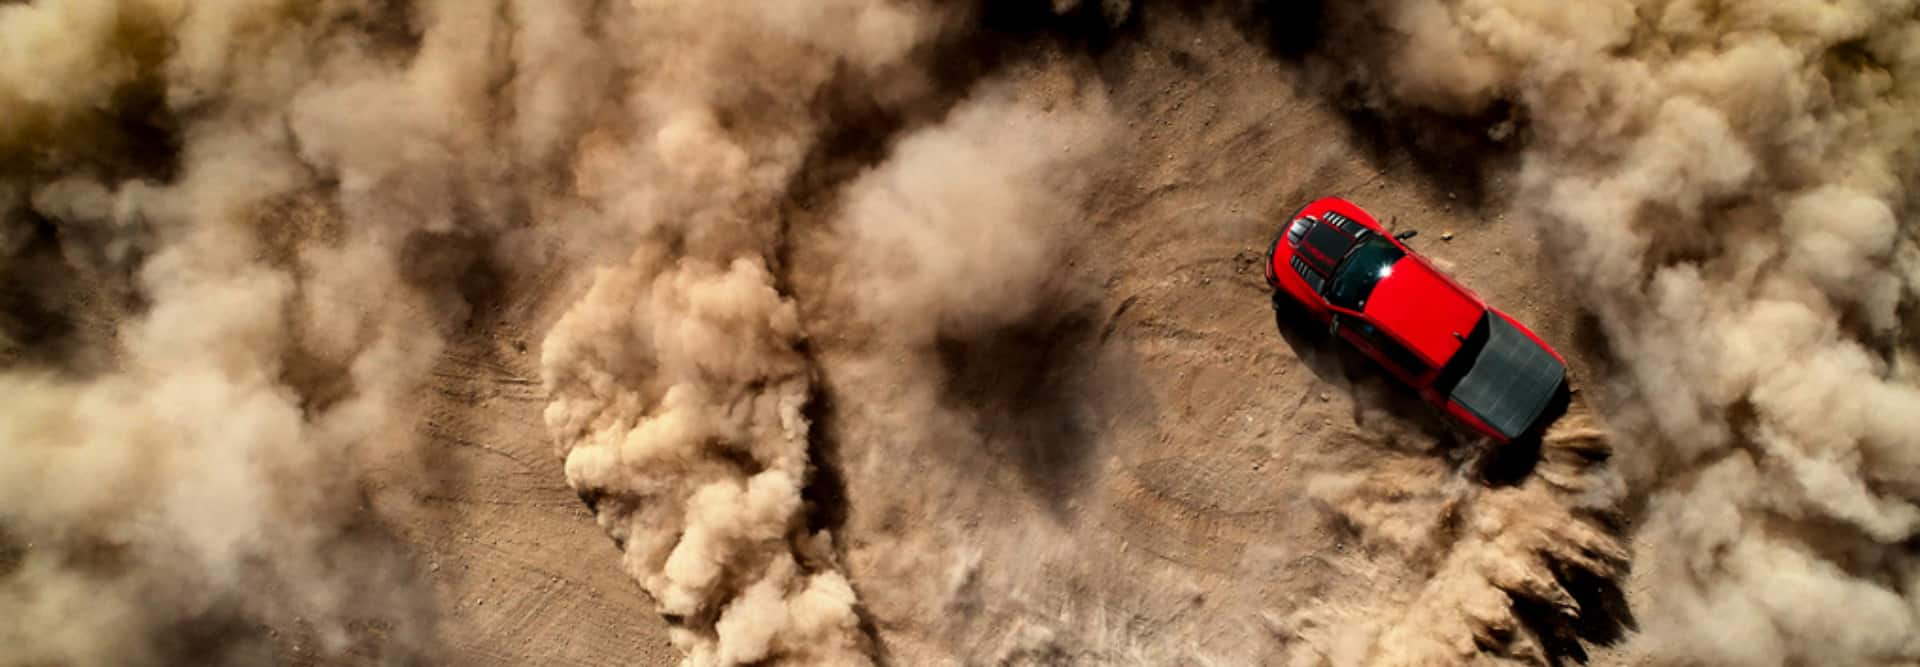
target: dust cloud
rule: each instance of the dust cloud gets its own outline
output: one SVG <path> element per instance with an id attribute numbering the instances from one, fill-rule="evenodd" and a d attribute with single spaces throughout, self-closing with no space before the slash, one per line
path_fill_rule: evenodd
<path id="1" fill-rule="evenodd" d="M 3 338 L 8 367 L 0 376 L 0 551 L 0 644 L 8 664 L 254 664 L 291 659 L 272 629 L 300 632 L 292 650 L 405 665 L 433 654 L 435 610 L 407 555 L 386 532 L 375 508 L 409 499 L 371 491 L 364 477 L 372 462 L 409 466 L 405 402 L 436 359 L 445 333 L 470 318 L 471 305 L 455 284 L 489 255 L 485 239 L 503 232 L 522 189 L 507 188 L 522 150 L 534 159 L 563 141 L 533 133 L 509 151 L 492 139 L 512 116 L 493 95 L 513 56 L 499 48 L 508 27 L 461 4 L 156 2 L 46 2 L 0 5 L 0 167 L 8 254 L 0 268 L 20 299 L 81 304 L 63 327 L 14 321 Z M 79 349 L 52 358 L 31 353 L 63 338 Z"/>
<path id="2" fill-rule="evenodd" d="M 1914 303 L 1920 260 L 1912 219 L 1916 129 L 1920 129 L 1920 18 L 1912 2 L 1550 2 L 1473 0 L 1452 3 L 1374 2 L 1330 13 L 1331 25 L 1387 36 L 1392 47 L 1348 63 L 1375 106 L 1472 117 L 1506 114 L 1523 154 L 1517 205 L 1543 234 L 1549 255 L 1598 319 L 1612 353 L 1600 402 L 1630 489 L 1646 501 L 1637 530 L 1640 632 L 1629 641 L 1628 653 L 1701 664 L 1861 664 L 1914 661 L 1920 567 L 1913 552 L 1920 429 L 1907 413 L 1920 402 L 1914 367 Z"/>
<path id="3" fill-rule="evenodd" d="M 773 659 L 803 664 L 862 664 L 876 651 L 830 529 L 813 518 L 829 511 L 804 492 L 813 479 L 818 369 L 788 280 L 784 249 L 794 234 L 832 234 L 840 264 L 829 290 L 845 316 L 875 325 L 865 336 L 905 340 L 920 350 L 942 332 L 967 334 L 1032 318 L 1057 274 L 1058 245 L 1040 223 L 1072 214 L 1039 172 L 1062 156 L 1089 153 L 1099 136 L 1085 112 L 1028 108 L 1004 95 L 980 92 L 891 144 L 879 165 L 863 170 L 822 210 L 797 210 L 814 156 L 837 128 L 812 102 L 824 95 L 852 96 L 856 105 L 904 112 L 927 99 L 927 69 L 914 50 L 944 38 L 946 12 L 882 3 L 840 2 L 788 14 L 726 5 L 644 11 L 634 17 L 642 59 L 680 62 L 672 70 L 635 72 L 628 80 L 622 126 L 584 140 L 574 171 L 588 209 L 631 234 L 637 249 L 624 262 L 597 273 L 587 294 L 557 324 L 544 345 L 544 371 L 553 400 L 546 417 L 566 460 L 567 477 L 623 551 L 625 567 L 655 599 L 691 664 L 741 664 Z M 902 422 L 893 437 L 915 438 L 934 424 Z M 835 220 L 834 227 L 802 227 L 800 220 Z M 852 41 L 835 36 L 844 25 L 857 26 Z"/>
<path id="4" fill-rule="evenodd" d="M 872 639 L 860 627 L 855 593 L 837 564 L 830 533 L 809 527 L 802 492 L 811 475 L 809 406 L 814 384 L 797 309 L 776 276 L 785 231 L 781 208 L 826 129 L 811 103 L 841 81 L 842 67 L 879 90 L 862 91 L 879 105 L 893 81 L 913 85 L 908 56 L 938 28 L 938 12 L 858 0 L 801 5 L 639 3 L 614 29 L 640 67 L 625 77 L 620 124 L 596 130 L 583 141 L 573 172 L 586 214 L 629 233 L 636 248 L 624 263 L 597 272 L 590 290 L 555 326 L 544 346 L 543 369 L 552 401 L 545 418 L 566 460 L 567 481 L 593 509 L 624 554 L 623 563 L 671 623 L 670 637 L 694 665 L 731 665 L 777 660 L 809 664 L 870 663 Z"/>
<path id="5" fill-rule="evenodd" d="M 816 373 L 782 260 L 794 200 L 832 192 L 818 177 L 852 140 L 837 116 L 909 125 L 934 121 L 969 85 L 949 67 L 936 77 L 927 50 L 961 38 L 967 8 L 860 0 L 802 4 L 630 2 L 183 2 L 12 3 L 0 8 L 0 144 L 6 280 L 49 286 L 26 299 L 87 304 L 63 334 L 5 321 L 7 405 L 0 409 L 8 466 L 0 477 L 0 559 L 10 661 L 120 665 L 283 660 L 267 628 L 311 629 L 320 655 L 407 663 L 434 655 L 434 615 L 406 552 L 381 534 L 381 508 L 411 501 L 404 489 L 371 490 L 368 467 L 415 456 L 405 435 L 407 396 L 423 383 L 447 337 L 486 308 L 484 284 L 523 266 L 570 260 L 603 265 L 542 346 L 550 425 L 569 480 L 622 549 L 626 568 L 657 603 L 691 664 L 863 663 L 874 651 L 829 531 L 813 525 L 810 415 Z M 980 297 L 1017 286 L 991 281 L 996 264 L 929 244 L 974 239 L 945 221 L 917 230 L 890 208 L 967 195 L 966 187 L 1023 190 L 1036 158 L 941 185 L 931 177 L 944 153 L 992 167 L 977 139 L 1025 118 L 993 111 L 1006 100 L 957 111 L 949 129 L 908 140 L 898 150 L 915 167 L 878 169 L 851 198 L 865 249 L 904 243 L 921 259 L 957 258 L 978 282 L 972 293 L 948 293 L 952 273 L 914 277 L 912 290 L 862 293 L 904 324 L 919 309 L 943 329 L 1001 315 Z M 986 250 L 1020 250 L 1019 220 L 1067 213 L 1015 194 L 980 218 L 1002 226 Z M 1006 281 L 1029 284 L 1052 275 L 1044 245 Z M 44 354 L 52 334 L 73 348 Z"/>
<path id="6" fill-rule="evenodd" d="M 876 336 L 926 348 L 940 339 L 970 339 L 1053 315 L 1042 312 L 1072 298 L 1064 245 L 1086 231 L 1061 224 L 1077 214 L 1077 194 L 1085 189 L 1086 177 L 1072 168 L 1096 156 L 1111 135 L 1097 98 L 1079 101 L 1074 107 L 1045 109 L 1005 92 L 980 93 L 952 111 L 942 123 L 904 136 L 887 159 L 849 184 L 837 226 L 846 257 L 840 280 Z"/>
<path id="7" fill-rule="evenodd" d="M 1429 452 L 1375 444 L 1366 455 L 1376 460 L 1349 463 L 1343 471 L 1319 472 L 1307 491 L 1324 508 L 1355 529 L 1367 547 L 1391 554 L 1412 568 L 1417 584 L 1406 590 L 1389 592 L 1381 599 L 1309 607 L 1276 622 L 1278 632 L 1311 640 L 1314 649 L 1295 656 L 1305 663 L 1392 665 L 1463 664 L 1495 657 L 1531 664 L 1548 664 L 1568 656 L 1585 656 L 1580 642 L 1605 644 L 1619 639 L 1627 609 L 1618 589 L 1609 583 L 1626 573 L 1631 555 L 1618 533 L 1625 488 L 1610 466 L 1609 434 L 1593 424 L 1592 416 L 1576 409 L 1538 438 L 1538 460 L 1519 483 L 1505 483 L 1485 469 L 1496 464 L 1481 459 L 1455 469 Z"/>
<path id="8" fill-rule="evenodd" d="M 1049 339 L 1071 331 L 1091 297 L 1073 266 L 1072 240 L 1091 231 L 1085 212 L 1089 169 L 1107 155 L 1117 132 L 1097 87 L 1072 88 L 1070 80 L 1051 79 L 1076 92 L 1065 101 L 1046 102 L 989 85 L 952 109 L 942 121 L 903 136 L 884 159 L 849 183 L 820 244 L 832 255 L 833 272 L 805 294 L 819 294 L 809 313 L 822 343 L 819 362 L 840 423 L 829 432 L 855 509 L 848 519 L 847 559 L 862 583 L 875 617 L 886 619 L 884 642 L 897 662 L 960 660 L 1019 665 L 1080 649 L 1097 632 L 1027 608 L 1040 581 L 1088 563 L 1090 548 L 1049 531 L 1032 499 L 1057 499 L 1076 486 L 1076 468 L 1092 457 L 1074 423 L 1086 407 L 1047 399 L 1071 356 L 1051 353 Z M 995 480 L 1007 472 L 1006 461 L 1015 462 L 1030 493 L 1007 494 Z M 899 484 L 902 461 L 919 461 L 908 485 Z M 923 525 L 902 525 L 902 517 L 942 517 Z M 981 516 L 997 517 L 993 526 L 972 526 Z"/>

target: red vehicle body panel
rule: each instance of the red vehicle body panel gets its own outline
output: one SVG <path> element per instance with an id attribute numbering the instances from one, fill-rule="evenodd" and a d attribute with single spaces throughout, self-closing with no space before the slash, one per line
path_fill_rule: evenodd
<path id="1" fill-rule="evenodd" d="M 1266 274 L 1270 286 L 1299 303 L 1319 323 L 1328 324 L 1337 313 L 1345 323 L 1373 325 L 1367 329 L 1343 324 L 1339 336 L 1375 360 L 1397 378 L 1416 389 L 1424 400 L 1438 407 L 1475 432 L 1503 442 L 1510 438 L 1434 388 L 1443 368 L 1462 347 L 1462 340 L 1486 312 L 1502 318 L 1563 364 L 1564 359 L 1527 327 L 1508 315 L 1485 304 L 1477 295 L 1446 276 L 1382 227 L 1374 217 L 1350 201 L 1332 197 L 1313 201 L 1285 221 L 1288 226 L 1305 217 L 1324 221 L 1329 213 L 1348 219 L 1393 244 L 1406 254 L 1380 279 L 1358 313 L 1333 305 L 1298 273 L 1294 265 L 1296 252 L 1318 253 L 1301 259 L 1314 267 L 1332 266 L 1343 258 L 1327 257 L 1325 250 L 1303 241 L 1297 247 L 1288 242 L 1288 227 L 1283 226 L 1270 251 Z M 1424 368 L 1410 368 L 1404 353 L 1397 356 L 1381 348 L 1397 343 L 1424 361 Z"/>
<path id="2" fill-rule="evenodd" d="M 1485 304 L 1410 253 L 1392 267 L 1392 274 L 1378 283 L 1365 306 L 1365 314 L 1373 321 L 1391 324 L 1391 331 L 1434 366 L 1442 365 L 1463 345 L 1460 337 L 1467 334 L 1485 311 Z"/>

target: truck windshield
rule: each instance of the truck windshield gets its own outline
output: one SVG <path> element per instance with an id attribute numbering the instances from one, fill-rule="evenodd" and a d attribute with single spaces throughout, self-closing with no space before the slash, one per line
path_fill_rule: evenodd
<path id="1" fill-rule="evenodd" d="M 1380 280 L 1390 275 L 1393 267 L 1404 256 L 1404 252 L 1392 242 L 1381 236 L 1371 235 L 1352 249 L 1336 268 L 1326 289 L 1325 296 L 1334 305 L 1354 311 L 1363 311 L 1366 301 Z"/>

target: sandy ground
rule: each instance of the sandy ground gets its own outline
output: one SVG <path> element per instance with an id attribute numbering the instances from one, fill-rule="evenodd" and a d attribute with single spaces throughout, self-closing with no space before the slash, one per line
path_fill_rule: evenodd
<path id="1" fill-rule="evenodd" d="M 1500 176 L 1481 183 L 1467 174 L 1497 156 L 1415 149 L 1311 80 L 1304 66 L 1274 52 L 1267 35 L 1216 13 L 1160 9 L 1114 39 L 1093 45 L 1037 39 L 998 74 L 1031 100 L 1068 99 L 1075 81 L 1098 81 L 1119 125 L 1117 148 L 1096 168 L 1085 219 L 1066 223 L 1079 297 L 1046 323 L 944 351 L 949 400 L 979 418 L 963 452 L 944 442 L 886 442 L 861 406 L 885 405 L 886 386 L 847 379 L 885 377 L 860 345 L 814 330 L 825 396 L 822 455 L 837 483 L 836 539 L 888 658 L 899 665 L 964 660 L 1250 664 L 1300 654 L 1299 614 L 1405 592 L 1422 576 L 1332 518 L 1309 488 L 1315 479 L 1421 439 L 1438 486 L 1470 458 L 1368 366 L 1276 325 L 1259 265 L 1262 249 L 1286 214 L 1314 196 L 1352 197 L 1398 229 L 1420 229 L 1414 245 L 1567 353 L 1577 377 L 1588 375 L 1590 336 L 1540 258 L 1527 226 L 1502 216 Z M 443 665 L 668 665 L 679 659 L 644 593 L 621 571 L 617 551 L 567 485 L 540 416 L 546 402 L 538 380 L 539 338 L 584 285 L 577 266 L 557 266 L 540 275 L 504 275 L 469 328 L 452 339 L 416 404 L 413 431 L 428 466 L 424 485 L 413 463 L 397 461 L 370 480 L 373 502 L 435 590 Z M 827 273 L 801 237 L 794 259 L 795 293 L 808 309 L 809 276 Z M 900 477 L 915 466 L 945 467 L 936 484 Z M 282 658 L 305 663 L 297 637 Z"/>
<path id="2" fill-rule="evenodd" d="M 645 595 L 619 567 L 618 553 L 564 480 L 540 415 L 547 402 L 539 380 L 537 351 L 530 347 L 564 303 L 566 283 L 532 278 L 529 290 L 509 289 L 476 322 L 472 333 L 452 340 L 433 373 L 433 387 L 417 397 L 418 421 L 410 437 L 417 438 L 429 474 L 421 475 L 411 457 L 375 478 L 372 497 L 388 499 L 380 514 L 390 518 L 395 535 L 414 549 L 417 568 L 433 582 L 445 664 L 494 665 L 672 665 L 680 656 L 666 641 L 665 629 Z"/>

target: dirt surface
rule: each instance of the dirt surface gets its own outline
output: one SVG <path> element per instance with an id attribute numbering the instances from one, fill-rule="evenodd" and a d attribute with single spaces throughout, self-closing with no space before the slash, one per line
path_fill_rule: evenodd
<path id="1" fill-rule="evenodd" d="M 620 568 L 616 550 L 564 480 L 541 418 L 546 399 L 538 375 L 537 339 L 569 295 L 569 284 L 557 275 L 517 277 L 475 319 L 471 331 L 452 340 L 432 372 L 432 385 L 413 399 L 418 419 L 412 433 L 394 436 L 417 439 L 424 464 L 408 455 L 375 474 L 370 487 L 396 538 L 410 546 L 418 573 L 432 582 L 446 664 L 667 665 L 679 660 L 651 603 Z"/>

